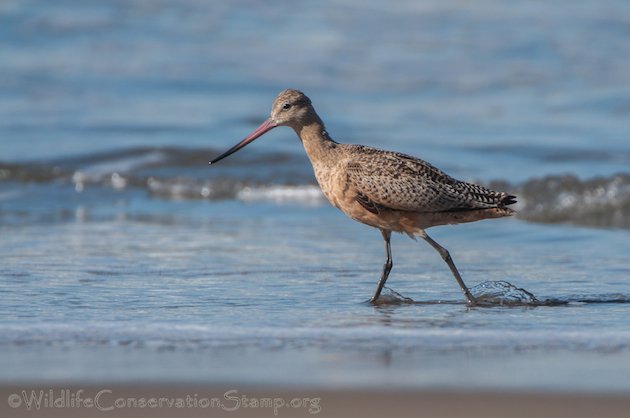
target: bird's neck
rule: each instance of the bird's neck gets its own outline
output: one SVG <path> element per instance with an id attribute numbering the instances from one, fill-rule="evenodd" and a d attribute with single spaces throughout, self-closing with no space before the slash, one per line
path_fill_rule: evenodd
<path id="1" fill-rule="evenodd" d="M 298 127 L 294 128 L 300 139 L 304 147 L 309 158 L 313 164 L 320 161 L 325 160 L 327 156 L 334 152 L 338 144 L 328 134 L 322 121 L 317 116 L 307 123 Z"/>

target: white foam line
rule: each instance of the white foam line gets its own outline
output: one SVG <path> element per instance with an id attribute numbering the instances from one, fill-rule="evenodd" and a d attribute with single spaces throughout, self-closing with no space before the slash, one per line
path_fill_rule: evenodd
<path id="1" fill-rule="evenodd" d="M 202 345 L 209 343 L 219 346 L 236 342 L 247 344 L 257 341 L 262 342 L 270 340 L 292 340 L 329 342 L 337 346 L 355 344 L 359 341 L 379 341 L 399 347 L 420 347 L 426 349 L 481 349 L 486 348 L 509 349 L 520 348 L 597 350 L 608 349 L 630 349 L 630 331 L 607 330 L 597 333 L 579 330 L 544 330 L 512 331 L 500 329 L 492 330 L 432 329 L 386 329 L 368 326 L 355 328 L 293 327 L 280 329 L 274 328 L 241 328 L 187 324 L 111 324 L 101 323 L 79 324 L 60 324 L 40 323 L 25 325 L 0 325 L 0 344 L 25 343 L 93 343 L 109 345 L 118 341 L 198 343 Z"/>
<path id="2" fill-rule="evenodd" d="M 319 204 L 324 202 L 325 198 L 317 186 L 307 185 L 302 186 L 282 186 L 246 187 L 237 193 L 237 199 L 248 202 L 253 201 L 272 201 L 278 203 L 290 203 L 294 202 L 312 204 Z"/>

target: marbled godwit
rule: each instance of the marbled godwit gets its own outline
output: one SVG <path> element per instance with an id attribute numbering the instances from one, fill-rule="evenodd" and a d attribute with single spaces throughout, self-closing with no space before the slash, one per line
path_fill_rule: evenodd
<path id="1" fill-rule="evenodd" d="M 515 196 L 502 192 L 496 192 L 477 185 L 456 180 L 423 160 L 407 155 L 360 145 L 342 144 L 335 142 L 329 135 L 307 96 L 300 91 L 288 89 L 280 93 L 274 101 L 270 117 L 243 140 L 209 163 L 215 163 L 237 151 L 277 126 L 289 126 L 297 133 L 312 164 L 316 178 L 323 193 L 332 204 L 354 220 L 379 229 L 385 242 L 386 259 L 381 276 L 371 302 L 376 302 L 393 266 L 390 243 L 391 231 L 404 232 L 412 238 L 421 237 L 437 251 L 448 265 L 469 305 L 475 305 L 476 301 L 461 277 L 448 251 L 430 237 L 425 230 L 435 225 L 456 224 L 511 215 L 514 211 L 506 206 L 516 203 Z"/>

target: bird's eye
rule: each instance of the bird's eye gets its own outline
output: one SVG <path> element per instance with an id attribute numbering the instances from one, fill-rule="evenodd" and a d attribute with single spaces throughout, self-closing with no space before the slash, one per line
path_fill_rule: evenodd
<path id="1" fill-rule="evenodd" d="M 285 103 L 282 107 L 283 110 L 287 110 L 291 108 L 292 105 L 289 103 Z"/>

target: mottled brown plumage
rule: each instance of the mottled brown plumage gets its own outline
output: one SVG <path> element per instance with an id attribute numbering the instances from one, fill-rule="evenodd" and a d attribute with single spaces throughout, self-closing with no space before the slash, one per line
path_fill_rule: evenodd
<path id="1" fill-rule="evenodd" d="M 243 147 L 274 127 L 289 126 L 294 129 L 302 142 L 313 167 L 316 178 L 324 194 L 333 205 L 355 220 L 380 229 L 385 241 L 387 258 L 378 286 L 371 301 L 376 302 L 392 267 L 390 241 L 391 231 L 406 233 L 412 237 L 420 236 L 438 251 L 449 266 L 469 304 L 474 305 L 475 299 L 463 282 L 447 250 L 435 242 L 426 234 L 425 229 L 438 225 L 462 223 L 511 215 L 514 211 L 506 206 L 516 203 L 515 197 L 503 192 L 496 192 L 478 185 L 456 180 L 423 160 L 407 155 L 360 145 L 342 144 L 335 142 L 326 131 L 323 123 L 315 111 L 309 98 L 298 90 L 289 89 L 280 93 L 274 101 L 269 119 L 242 141 L 210 163 L 215 163 Z"/>

